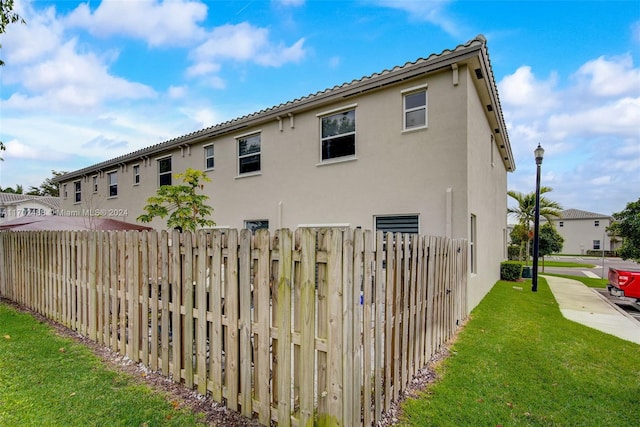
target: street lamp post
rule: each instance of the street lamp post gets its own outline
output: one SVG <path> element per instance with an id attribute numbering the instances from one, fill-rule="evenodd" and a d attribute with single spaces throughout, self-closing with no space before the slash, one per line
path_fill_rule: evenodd
<path id="1" fill-rule="evenodd" d="M 534 150 L 536 165 L 536 185 L 535 202 L 534 225 L 534 236 L 533 259 L 532 286 L 532 292 L 537 292 L 538 276 L 539 239 L 540 205 L 540 185 L 541 165 L 543 160 L 544 150 L 538 143 L 538 147 Z"/>

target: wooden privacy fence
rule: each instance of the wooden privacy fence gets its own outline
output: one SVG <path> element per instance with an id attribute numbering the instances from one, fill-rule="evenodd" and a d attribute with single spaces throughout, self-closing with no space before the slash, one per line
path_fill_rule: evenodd
<path id="1" fill-rule="evenodd" d="M 254 236 L 247 230 L 219 230 L 190 233 L 144 231 L 110 232 L 0 232 L 0 295 L 21 304 L 177 381 L 249 417 L 257 417 L 262 425 L 305 426 L 313 423 L 350 426 L 374 424 L 398 397 L 414 375 L 455 331 L 459 322 L 466 317 L 467 242 L 463 240 L 347 229 L 277 231 L 273 236 L 261 229 Z"/>

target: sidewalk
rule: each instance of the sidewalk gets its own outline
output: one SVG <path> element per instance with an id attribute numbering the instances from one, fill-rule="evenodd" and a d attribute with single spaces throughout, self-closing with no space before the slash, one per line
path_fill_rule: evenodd
<path id="1" fill-rule="evenodd" d="M 598 292 L 575 280 L 552 276 L 544 276 L 560 307 L 561 312 L 565 318 L 618 337 L 625 340 L 640 344 L 640 323 L 619 309 L 614 307 L 604 299 Z"/>

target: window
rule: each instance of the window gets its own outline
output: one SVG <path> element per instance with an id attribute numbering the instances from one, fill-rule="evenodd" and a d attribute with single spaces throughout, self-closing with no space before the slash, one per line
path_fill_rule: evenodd
<path id="1" fill-rule="evenodd" d="M 158 160 L 159 185 L 159 186 L 168 185 L 172 185 L 172 172 L 171 157 Z"/>
<path id="2" fill-rule="evenodd" d="M 6 214 L 6 208 L 4 207 L 0 207 L 0 218 L 5 218 Z"/>
<path id="3" fill-rule="evenodd" d="M 477 225 L 476 216 L 472 214 L 470 218 L 470 240 L 469 238 L 470 246 L 470 254 L 469 252 L 470 260 L 470 267 L 471 273 L 477 273 L 477 260 L 476 235 Z"/>
<path id="4" fill-rule="evenodd" d="M 92 183 L 93 193 L 97 193 L 98 191 L 98 178 L 95 174 L 93 177 L 92 175 Z"/>
<path id="5" fill-rule="evenodd" d="M 239 175 L 251 173 L 260 172 L 261 168 L 261 134 L 254 134 L 249 136 L 238 138 L 238 171 Z"/>
<path id="6" fill-rule="evenodd" d="M 418 215 L 393 215 L 389 216 L 375 216 L 375 227 L 376 231 L 382 231 L 386 234 L 387 232 L 398 233 L 408 233 L 419 234 L 419 220 Z"/>
<path id="7" fill-rule="evenodd" d="M 593 240 L 593 249 L 595 250 L 599 250 L 600 248 L 600 240 Z"/>
<path id="8" fill-rule="evenodd" d="M 214 167 L 214 145 L 204 146 L 205 169 L 213 169 Z"/>
<path id="9" fill-rule="evenodd" d="M 63 184 L 63 195 L 64 199 L 67 199 L 68 195 L 67 188 L 67 184 Z"/>
<path id="10" fill-rule="evenodd" d="M 597 220 L 594 221 L 594 226 L 597 227 L 599 227 L 599 221 Z"/>
<path id="11" fill-rule="evenodd" d="M 252 234 L 255 234 L 255 231 L 259 229 L 268 229 L 269 227 L 269 221 L 267 220 L 246 220 L 245 223 L 245 228 L 251 231 Z"/>
<path id="12" fill-rule="evenodd" d="M 133 185 L 139 185 L 140 183 L 140 166 L 138 165 L 134 165 L 133 168 Z"/>
<path id="13" fill-rule="evenodd" d="M 80 203 L 81 201 L 81 181 L 75 181 L 74 184 L 74 191 L 75 203 Z"/>
<path id="14" fill-rule="evenodd" d="M 321 118 L 321 143 L 322 161 L 349 156 L 355 156 L 355 138 L 356 132 L 355 113 L 355 109 L 334 114 L 327 116 Z"/>
<path id="15" fill-rule="evenodd" d="M 423 127 L 427 126 L 427 90 L 422 90 L 404 94 L 404 130 Z"/>
<path id="16" fill-rule="evenodd" d="M 564 222 L 563 221 L 559 221 L 559 227 L 563 227 L 564 226 Z"/>
<path id="17" fill-rule="evenodd" d="M 113 172 L 107 173 L 108 182 L 109 190 L 109 197 L 116 197 L 118 193 L 117 184 L 117 172 L 115 171 Z"/>

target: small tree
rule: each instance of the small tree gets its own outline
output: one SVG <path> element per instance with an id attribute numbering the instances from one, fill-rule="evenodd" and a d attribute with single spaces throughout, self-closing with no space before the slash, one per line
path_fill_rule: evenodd
<path id="1" fill-rule="evenodd" d="M 157 191 L 157 195 L 147 199 L 147 205 L 143 208 L 148 213 L 138 216 L 137 221 L 148 223 L 158 216 L 164 219 L 168 214 L 167 228 L 177 228 L 181 230 L 195 231 L 197 227 L 202 227 L 215 225 L 215 221 L 208 219 L 212 214 L 213 208 L 205 204 L 209 197 L 195 192 L 204 187 L 201 181 L 207 182 L 211 181 L 204 172 L 188 168 L 185 173 L 174 175 L 178 179 L 182 179 L 184 185 L 169 185 L 161 186 Z"/>
<path id="2" fill-rule="evenodd" d="M 26 194 L 28 195 L 45 196 L 59 197 L 59 183 L 54 181 L 54 179 L 67 173 L 63 171 L 59 172 L 54 170 L 52 170 L 53 177 L 45 179 L 42 184 L 38 187 L 30 186 L 29 190 Z"/>
<path id="3" fill-rule="evenodd" d="M 551 223 L 546 223 L 541 226 L 539 236 L 539 256 L 541 256 L 543 260 L 542 266 L 542 270 L 544 273 L 544 257 L 553 253 L 558 253 L 562 251 L 564 239 L 555 229 Z"/>
<path id="4" fill-rule="evenodd" d="M 611 234 L 622 238 L 622 244 L 619 250 L 620 257 L 625 260 L 630 259 L 640 262 L 640 198 L 635 202 L 629 202 L 624 210 L 613 214 L 615 222 L 606 230 Z"/>

